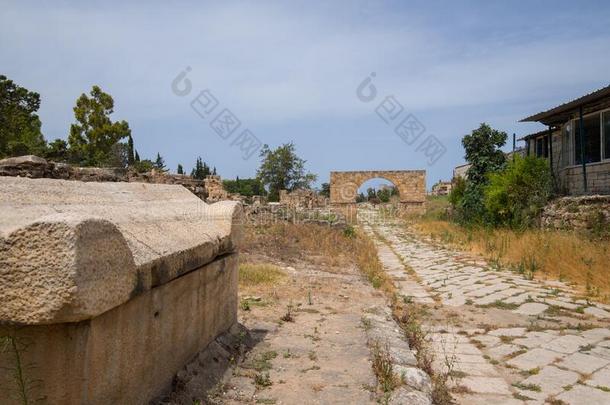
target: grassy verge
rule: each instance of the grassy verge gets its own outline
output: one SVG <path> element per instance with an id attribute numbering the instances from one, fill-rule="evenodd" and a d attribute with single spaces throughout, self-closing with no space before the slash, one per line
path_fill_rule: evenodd
<path id="1" fill-rule="evenodd" d="M 575 232 L 530 229 L 519 232 L 507 229 L 467 228 L 446 221 L 434 220 L 422 220 L 415 224 L 415 229 L 437 241 L 480 255 L 499 267 L 506 267 L 521 273 L 527 278 L 542 277 L 571 282 L 587 296 L 606 302 L 610 301 L 610 244 L 606 241 L 590 240 Z"/>
<path id="2" fill-rule="evenodd" d="M 576 231 L 530 229 L 519 231 L 502 228 L 464 227 L 446 220 L 449 203 L 447 197 L 428 197 L 426 214 L 419 218 L 408 218 L 416 231 L 440 243 L 479 255 L 488 260 L 491 264 L 501 268 L 508 268 L 522 274 L 526 278 L 547 278 L 570 282 L 586 296 L 605 302 L 610 302 L 610 243 L 606 240 L 596 240 Z"/>

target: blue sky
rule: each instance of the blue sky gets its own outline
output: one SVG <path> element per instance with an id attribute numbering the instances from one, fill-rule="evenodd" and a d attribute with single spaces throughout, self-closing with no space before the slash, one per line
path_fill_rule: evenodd
<path id="1" fill-rule="evenodd" d="M 42 95 L 40 114 L 46 139 L 67 138 L 76 98 L 96 83 L 115 98 L 114 119 L 128 120 L 140 156 L 153 158 L 159 150 L 173 171 L 179 162 L 189 170 L 199 154 L 225 178 L 253 176 L 259 162 L 256 156 L 246 160 L 231 140 L 222 140 L 188 104 L 201 90 L 210 89 L 222 108 L 229 108 L 257 138 L 273 147 L 292 140 L 311 171 L 319 175 L 319 182 L 328 181 L 330 170 L 399 169 L 427 169 L 428 187 L 440 179 L 450 179 L 453 166 L 464 162 L 460 138 L 483 122 L 517 136 L 543 128 L 539 125 L 518 123 L 521 118 L 610 84 L 610 1 L 465 1 L 461 2 L 356 0 L 348 2 L 184 2 L 179 5 L 158 1 L 135 3 L 108 1 L 96 6 L 77 2 L 0 2 L 0 73 Z M 390 94 L 403 105 L 405 114 L 413 114 L 448 150 L 433 166 L 415 145 L 407 145 L 374 112 L 377 103 Z M 372 71 L 379 98 L 365 104 L 356 97 L 356 88 Z M 188 66 L 193 92 L 181 98 L 171 91 L 171 82 Z"/>

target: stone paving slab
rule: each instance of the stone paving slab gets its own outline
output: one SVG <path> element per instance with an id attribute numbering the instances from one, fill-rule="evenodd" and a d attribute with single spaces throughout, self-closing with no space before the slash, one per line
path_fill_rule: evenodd
<path id="1" fill-rule="evenodd" d="M 564 358 L 564 359 L 557 363 L 557 366 L 575 371 L 582 374 L 590 374 L 597 370 L 598 370 L 607 365 L 610 364 L 610 360 L 605 359 L 587 354 L 581 353 L 575 353 Z"/>
<path id="2" fill-rule="evenodd" d="M 408 265 L 417 276 L 418 283 L 404 284 L 405 289 L 416 291 L 422 289 L 432 298 L 437 299 L 434 308 L 451 307 L 450 314 L 459 313 L 462 306 L 470 315 L 480 313 L 497 314 L 491 311 L 505 311 L 514 315 L 504 318 L 516 321 L 501 327 L 486 324 L 484 328 L 437 327 L 438 333 L 433 333 L 430 338 L 439 356 L 434 365 L 441 370 L 447 369 L 442 360 L 448 356 L 454 360 L 453 370 L 464 375 L 458 383 L 473 392 L 455 395 L 459 404 L 542 404 L 556 397 L 568 404 L 610 404 L 610 393 L 603 390 L 610 387 L 610 320 L 610 306 L 581 299 L 566 283 L 550 280 L 545 281 L 525 279 L 519 274 L 491 269 L 483 260 L 473 260 L 466 255 L 423 241 L 414 233 L 399 223 L 374 224 L 375 230 L 400 258 L 400 262 Z M 459 316 L 453 319 L 457 325 L 467 320 Z M 526 396 L 533 400 L 524 402 Z"/>
<path id="3" fill-rule="evenodd" d="M 610 403 L 608 393 L 598 389 L 580 385 L 576 385 L 570 390 L 565 391 L 555 397 L 560 400 L 569 405 L 607 405 Z"/>

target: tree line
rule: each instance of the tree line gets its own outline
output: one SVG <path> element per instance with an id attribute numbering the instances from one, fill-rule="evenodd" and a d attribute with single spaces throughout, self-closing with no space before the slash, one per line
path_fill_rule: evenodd
<path id="1" fill-rule="evenodd" d="M 75 121 L 70 127 L 67 141 L 59 138 L 47 143 L 41 131 L 41 122 L 37 113 L 41 102 L 39 94 L 18 85 L 4 75 L 0 75 L 0 158 L 32 154 L 44 157 L 53 161 L 72 163 L 79 166 L 97 166 L 131 168 L 139 172 L 146 172 L 155 169 L 159 171 L 168 171 L 164 159 L 159 152 L 154 159 L 142 159 L 135 146 L 131 130 L 127 121 L 114 121 L 110 118 L 114 111 L 114 98 L 95 84 L 88 94 L 83 93 L 77 99 L 73 109 Z M 305 169 L 306 161 L 298 156 L 294 143 L 286 143 L 272 150 L 267 144 L 262 147 L 260 154 L 261 163 L 254 178 L 229 180 L 223 183 L 228 192 L 235 192 L 245 195 L 267 195 L 270 201 L 278 201 L 279 191 L 283 189 L 290 191 L 302 188 L 311 188 L 317 177 Z M 208 165 L 199 155 L 190 174 L 192 178 L 203 179 L 209 175 L 217 175 L 217 169 Z M 182 164 L 178 164 L 176 173 L 186 175 Z M 322 194 L 327 194 L 329 190 L 327 182 L 323 186 Z"/>
<path id="2" fill-rule="evenodd" d="M 18 85 L 4 75 L 0 75 L 0 158 L 32 154 L 44 157 L 53 161 L 70 163 L 80 166 L 130 167 L 139 172 L 145 172 L 155 169 L 159 171 L 168 171 L 164 159 L 159 152 L 154 159 L 141 159 L 139 153 L 135 148 L 132 133 L 128 123 L 124 120 L 113 122 L 110 116 L 114 111 L 114 98 L 95 84 L 88 94 L 80 94 L 73 109 L 75 121 L 70 127 L 67 141 L 59 138 L 47 143 L 41 131 L 41 122 L 37 113 L 41 103 L 39 94 Z M 198 156 L 191 174 L 193 178 L 201 179 L 210 174 L 216 174 L 216 167 L 212 168 Z M 185 174 L 183 167 L 180 163 L 177 169 L 178 174 Z"/>

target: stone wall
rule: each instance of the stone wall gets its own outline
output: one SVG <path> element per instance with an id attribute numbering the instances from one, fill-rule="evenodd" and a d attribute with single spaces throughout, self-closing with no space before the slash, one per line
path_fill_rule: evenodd
<path id="1" fill-rule="evenodd" d="M 399 192 L 400 204 L 408 211 L 416 213 L 423 213 L 425 210 L 426 182 L 425 178 L 426 174 L 425 170 L 401 170 L 397 171 L 363 171 L 341 172 L 331 172 L 330 189 L 330 203 L 334 206 L 338 208 L 343 205 L 354 205 L 356 201 L 357 192 L 361 185 L 368 180 L 376 178 L 382 178 L 391 182 L 395 185 Z"/>
<path id="2" fill-rule="evenodd" d="M 543 227 L 553 229 L 568 229 L 593 230 L 597 232 L 610 234 L 610 195 L 592 195 L 594 196 L 563 197 L 555 199 L 544 208 L 541 221 Z"/>
<path id="3" fill-rule="evenodd" d="M 134 170 L 119 168 L 78 167 L 63 163 L 52 162 L 36 156 L 28 155 L 0 160 L 0 176 L 6 176 L 36 178 L 46 178 L 72 180 L 88 182 L 135 182 L 161 184 L 177 184 L 183 186 L 205 201 L 209 193 L 206 189 L 205 180 L 194 179 L 187 175 L 170 174 L 165 172 L 153 170 L 147 173 L 139 173 Z M 212 192 L 214 196 L 219 196 L 215 188 Z M 211 201 L 221 201 L 217 198 Z"/>
<path id="4" fill-rule="evenodd" d="M 181 186 L 122 182 L 90 182 L 12 177 L 0 177 L 0 297 L 0 336 L 9 336 L 17 343 L 25 380 L 37 382 L 28 387 L 29 399 L 44 398 L 46 403 L 71 404 L 146 403 L 169 391 L 176 372 L 217 336 L 235 324 L 237 311 L 237 253 L 241 237 L 241 207 L 239 203 L 226 201 L 208 205 Z M 4 394 L 17 388 L 10 368 L 15 364 L 15 353 L 5 349 L 0 355 L 0 385 L 3 404 L 23 403 Z"/>
<path id="5" fill-rule="evenodd" d="M 587 193 L 610 195 L 610 160 L 605 162 L 591 163 L 586 165 L 587 181 Z M 571 195 L 580 195 L 584 194 L 584 184 L 582 172 L 582 166 L 571 166 L 560 170 L 560 182 L 562 190 Z"/>
<path id="6" fill-rule="evenodd" d="M 299 189 L 291 192 L 284 190 L 280 190 L 280 204 L 284 205 L 292 209 L 309 209 L 323 207 L 327 206 L 329 202 L 328 198 L 320 195 L 314 190 Z"/>
<path id="7" fill-rule="evenodd" d="M 216 175 L 208 175 L 204 180 L 204 186 L 207 194 L 206 201 L 215 202 L 229 199 L 229 194 L 224 188 L 220 176 Z"/>

